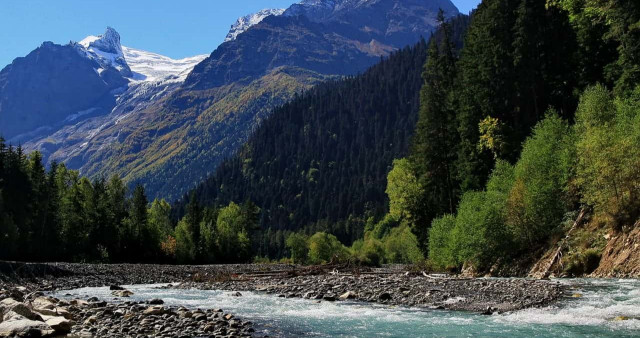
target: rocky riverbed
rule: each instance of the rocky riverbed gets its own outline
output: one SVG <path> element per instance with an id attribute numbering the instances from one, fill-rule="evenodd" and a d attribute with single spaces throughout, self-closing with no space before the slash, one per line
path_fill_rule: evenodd
<path id="1" fill-rule="evenodd" d="M 119 302 L 109 302 L 95 298 L 65 300 L 47 296 L 41 292 L 32 292 L 24 287 L 0 287 L 0 337 L 58 337 L 68 335 L 76 337 L 225 337 L 251 337 L 254 331 L 251 322 L 245 322 L 219 309 L 189 309 L 182 307 L 165 307 L 162 300 L 156 299 L 143 302 L 121 301 L 131 295 L 130 291 L 114 286 L 113 296 L 122 298 Z"/>
<path id="2" fill-rule="evenodd" d="M 332 302 L 345 300 L 378 303 L 388 305 L 470 311 L 487 314 L 506 312 L 551 304 L 561 297 L 565 291 L 560 283 L 546 280 L 458 278 L 454 276 L 432 275 L 418 271 L 408 272 L 404 266 L 388 266 L 381 269 L 338 267 L 316 267 L 308 268 L 291 265 L 263 265 L 259 264 L 239 265 L 175 266 L 114 264 L 33 264 L 0 262 L 0 336 L 37 336 L 73 334 L 77 336 L 138 337 L 155 336 L 178 337 L 213 336 L 249 336 L 254 334 L 252 324 L 216 309 L 189 309 L 164 306 L 162 300 L 155 300 L 149 303 L 127 301 L 127 290 L 120 290 L 118 285 L 172 283 L 167 287 L 181 289 L 224 290 L 233 292 L 237 297 L 242 297 L 242 292 L 253 291 L 280 297 L 306 298 L 314 302 Z M 112 299 L 59 299 L 48 297 L 44 292 L 113 285 Z"/>
<path id="3" fill-rule="evenodd" d="M 305 298 L 316 301 L 336 301 L 347 300 L 380 303 L 390 305 L 479 312 L 486 314 L 511 311 L 551 304 L 563 295 L 563 286 L 556 282 L 540 280 L 508 279 L 478 279 L 437 276 L 420 273 L 377 273 L 357 274 L 336 272 L 332 274 L 306 275 L 293 277 L 252 275 L 241 278 L 221 281 L 197 282 L 186 282 L 172 287 L 181 288 L 214 289 L 236 291 L 240 297 L 242 291 L 254 291 L 267 293 L 279 297 L 292 297 Z"/>

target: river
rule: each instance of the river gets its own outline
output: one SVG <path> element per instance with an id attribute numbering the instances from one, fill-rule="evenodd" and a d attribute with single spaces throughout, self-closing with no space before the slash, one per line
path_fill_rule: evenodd
<path id="1" fill-rule="evenodd" d="M 471 313 L 384 306 L 353 302 L 326 302 L 316 303 L 310 300 L 278 298 L 272 295 L 243 291 L 241 297 L 233 297 L 229 291 L 214 291 L 158 289 L 158 285 L 134 285 L 125 287 L 135 293 L 129 300 L 163 299 L 166 305 L 174 305 L 192 308 L 221 308 L 227 312 L 253 322 L 258 334 L 273 336 L 348 337 L 533 337 L 640 337 L 640 280 L 624 279 L 565 279 L 560 282 L 570 287 L 569 295 L 553 306 L 488 316 Z M 107 287 L 97 288 L 85 288 L 58 292 L 53 295 L 60 298 L 84 298 L 94 296 L 106 300 L 114 299 Z"/>

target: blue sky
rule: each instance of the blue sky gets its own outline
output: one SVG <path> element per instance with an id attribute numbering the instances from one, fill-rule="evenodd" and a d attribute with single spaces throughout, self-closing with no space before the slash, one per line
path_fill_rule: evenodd
<path id="1" fill-rule="evenodd" d="M 46 40 L 65 45 L 71 40 L 78 41 L 89 35 L 98 35 L 104 32 L 106 26 L 113 26 L 120 34 L 123 45 L 162 54 L 175 58 L 180 58 L 200 54 L 209 54 L 222 42 L 231 24 L 239 17 L 266 8 L 285 8 L 299 0 L 110 0 L 106 1 L 86 0 L 0 0 L 0 69 L 17 57 L 26 55 Z M 466 13 L 476 6 L 481 0 L 452 0 L 462 13 Z"/>

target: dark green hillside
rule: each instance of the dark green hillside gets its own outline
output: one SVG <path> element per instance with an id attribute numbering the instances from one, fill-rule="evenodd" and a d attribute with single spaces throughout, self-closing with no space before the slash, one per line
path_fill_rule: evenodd
<path id="1" fill-rule="evenodd" d="M 314 224 L 316 229 L 323 229 L 322 224 L 333 224 L 332 230 L 342 240 L 348 242 L 361 235 L 363 228 L 363 216 L 382 216 L 386 210 L 386 176 L 394 159 L 406 155 L 417 118 L 422 67 L 426 58 L 427 44 L 423 40 L 416 45 L 399 50 L 361 75 L 320 85 L 299 96 L 291 102 L 277 109 L 258 129 L 239 153 L 222 164 L 215 173 L 195 190 L 200 202 L 207 205 L 250 200 L 262 208 L 262 227 L 277 230 L 295 230 Z M 467 17 L 461 16 L 454 20 L 457 38 L 468 23 Z M 182 216 L 186 198 L 174 210 L 178 216 Z"/>

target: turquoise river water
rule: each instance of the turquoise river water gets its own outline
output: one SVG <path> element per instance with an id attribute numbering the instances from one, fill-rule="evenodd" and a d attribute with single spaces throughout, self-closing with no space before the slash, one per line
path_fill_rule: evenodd
<path id="1" fill-rule="evenodd" d="M 131 300 L 163 299 L 166 305 L 177 305 L 192 308 L 221 308 L 227 312 L 253 322 L 258 336 L 296 337 L 300 336 L 317 337 L 640 337 L 640 280 L 622 279 L 568 279 L 559 281 L 571 287 L 570 294 L 578 293 L 583 296 L 579 298 L 566 297 L 553 306 L 488 316 L 471 313 L 396 307 L 349 302 L 317 302 L 301 299 L 286 299 L 260 293 L 244 292 L 242 297 L 233 297 L 229 291 L 214 291 L 158 289 L 158 285 L 137 285 L 126 287 L 135 293 Z M 108 300 L 113 298 L 107 288 L 84 288 L 68 291 L 61 291 L 53 295 L 61 298 L 96 297 Z M 629 318 L 625 320 L 614 320 L 621 316 Z"/>

